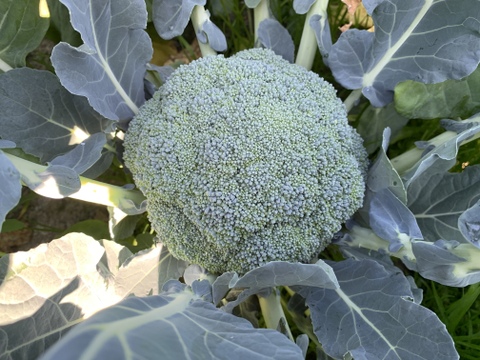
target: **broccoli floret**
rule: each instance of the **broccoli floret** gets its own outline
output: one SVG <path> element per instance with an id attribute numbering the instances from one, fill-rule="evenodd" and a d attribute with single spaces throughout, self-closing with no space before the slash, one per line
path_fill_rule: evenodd
<path id="1" fill-rule="evenodd" d="M 367 156 L 360 137 L 348 123 L 346 111 L 332 86 L 314 73 L 284 60 L 267 49 L 252 49 L 240 52 L 229 58 L 210 56 L 180 67 L 141 109 L 130 125 L 125 138 L 125 162 L 132 173 L 136 184 L 147 198 L 149 218 L 159 238 L 176 257 L 201 265 L 211 272 L 236 271 L 241 274 L 270 261 L 279 260 L 297 262 L 309 261 L 323 249 L 345 221 L 363 204 Z"/>

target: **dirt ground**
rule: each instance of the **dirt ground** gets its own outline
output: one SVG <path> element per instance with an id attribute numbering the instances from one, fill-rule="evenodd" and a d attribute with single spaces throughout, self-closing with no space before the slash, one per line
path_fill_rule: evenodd
<path id="1" fill-rule="evenodd" d="M 25 251 L 34 247 L 42 243 L 48 242 L 59 237 L 60 234 L 71 226 L 80 221 L 91 219 L 96 219 L 104 221 L 108 221 L 108 213 L 106 207 L 68 198 L 60 199 L 51 199 L 35 195 L 33 199 L 26 204 L 18 207 L 8 215 L 8 218 L 17 219 L 23 222 L 27 225 L 26 229 L 4 233 L 0 233 L 0 251 L 8 253 L 18 251 Z M 24 192 L 29 190 L 24 188 Z"/>

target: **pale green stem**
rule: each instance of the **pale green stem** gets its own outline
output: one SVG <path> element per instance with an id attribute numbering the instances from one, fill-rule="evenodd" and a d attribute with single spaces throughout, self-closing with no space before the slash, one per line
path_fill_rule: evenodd
<path id="1" fill-rule="evenodd" d="M 206 21 L 210 19 L 209 13 L 205 10 L 204 6 L 200 6 L 196 5 L 192 11 L 191 18 L 192 24 L 196 33 L 198 33 L 202 24 Z M 211 55 L 217 55 L 217 52 L 211 48 L 211 47 L 207 42 L 206 44 L 198 41 L 199 46 L 203 57 Z"/>
<path id="2" fill-rule="evenodd" d="M 315 56 L 317 52 L 317 41 L 315 33 L 310 25 L 310 19 L 312 16 L 317 14 L 322 16 L 323 21 L 328 21 L 327 14 L 328 0 L 317 0 L 311 7 L 307 13 L 305 21 L 302 35 L 298 51 L 297 53 L 296 64 L 302 66 L 308 70 L 311 70 Z"/>
<path id="3" fill-rule="evenodd" d="M 390 160 L 396 171 L 401 175 L 403 174 L 418 162 L 421 158 L 424 150 L 416 148 L 413 148 Z M 447 131 L 427 141 L 432 145 L 437 146 L 441 145 L 459 135 L 453 131 Z M 480 133 L 478 133 L 473 136 L 463 141 L 458 145 L 463 145 L 480 138 Z M 480 122 L 480 117 L 477 119 L 467 119 L 459 122 Z"/>
<path id="4" fill-rule="evenodd" d="M 68 196 L 68 197 L 102 205 L 122 208 L 122 202 L 130 200 L 139 207 L 145 199 L 142 193 L 134 190 L 130 190 L 117 186 L 107 184 L 80 176 L 81 187 L 80 190 Z M 13 164 L 20 173 L 23 179 L 27 179 L 32 183 L 40 183 L 43 181 L 37 176 L 47 170 L 47 166 L 36 164 L 11 154 L 4 152 L 7 157 Z M 46 193 L 45 187 L 50 186 L 54 187 L 54 184 L 49 185 L 42 183 L 42 194 Z M 58 198 L 62 196 L 52 196 Z"/>
<path id="5" fill-rule="evenodd" d="M 349 246 L 362 248 L 381 252 L 400 259 L 406 259 L 411 262 L 416 263 L 416 258 L 412 247 L 412 243 L 420 243 L 431 244 L 431 242 L 419 240 L 412 240 L 407 235 L 399 236 L 399 240 L 403 245 L 398 251 L 392 252 L 389 250 L 390 242 L 377 236 L 372 229 L 359 226 L 354 226 L 347 232 L 350 236 Z M 462 280 L 471 273 L 480 271 L 480 249 L 469 243 L 462 243 L 457 246 L 449 250 L 450 253 L 465 260 L 457 263 L 451 264 L 451 273 L 454 277 L 458 278 L 459 284 L 465 284 Z M 450 286 L 458 286 L 453 284 L 450 281 Z M 423 275 L 421 269 L 419 274 Z"/>
<path id="6" fill-rule="evenodd" d="M 254 39 L 255 43 L 257 42 L 258 38 L 258 31 L 260 23 L 264 20 L 270 18 L 269 0 L 261 0 L 259 4 L 254 9 L 254 28 L 255 30 L 254 35 Z"/>
<path id="7" fill-rule="evenodd" d="M 356 89 L 358 90 L 353 90 L 346 99 L 345 98 L 344 104 L 347 110 L 347 112 L 350 112 L 354 106 L 358 103 L 358 101 L 362 95 L 362 93 L 361 89 Z"/>
<path id="8" fill-rule="evenodd" d="M 5 72 L 9 71 L 13 69 L 11 66 L 1 59 L 0 60 L 0 70 L 4 72 Z"/>
<path id="9" fill-rule="evenodd" d="M 258 298 L 263 317 L 265 321 L 267 328 L 278 330 L 280 324 L 282 321 L 285 326 L 286 335 L 288 336 L 290 340 L 294 341 L 293 336 L 286 320 L 281 303 L 281 297 L 276 288 L 273 288 L 270 294 L 266 297 L 261 296 L 257 296 Z"/>

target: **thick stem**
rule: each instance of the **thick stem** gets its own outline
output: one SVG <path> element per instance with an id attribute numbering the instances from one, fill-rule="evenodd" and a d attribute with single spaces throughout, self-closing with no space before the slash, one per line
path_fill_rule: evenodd
<path id="1" fill-rule="evenodd" d="M 281 303 L 281 297 L 276 288 L 273 288 L 270 294 L 266 297 L 260 296 L 259 294 L 258 298 L 261 310 L 267 327 L 271 329 L 277 330 L 281 329 L 290 339 L 290 340 L 294 341 L 293 336 L 286 320 Z"/>
<path id="2" fill-rule="evenodd" d="M 352 109 L 358 102 L 362 95 L 362 93 L 361 89 L 356 89 L 358 90 L 353 90 L 346 99 L 345 98 L 344 104 L 347 110 L 347 112 L 350 112 Z"/>
<path id="3" fill-rule="evenodd" d="M 261 0 L 259 4 L 254 9 L 254 30 L 255 28 L 254 37 L 254 43 L 257 43 L 258 37 L 258 31 L 260 23 L 264 20 L 269 18 L 270 16 L 269 4 L 269 0 Z"/>
<path id="4" fill-rule="evenodd" d="M 410 239 L 407 235 L 398 237 L 403 245 L 398 251 L 394 252 L 390 251 L 390 242 L 377 236 L 372 229 L 355 225 L 348 231 L 349 239 L 346 245 L 354 248 L 356 247 L 380 252 L 403 260 L 407 260 L 412 263 L 416 263 L 417 261 L 412 245 L 414 243 L 433 244 L 428 241 Z M 469 275 L 480 271 L 480 249 L 469 243 L 462 243 L 448 250 L 448 252 L 465 260 L 454 263 L 446 264 L 445 267 L 449 267 L 449 273 L 453 276 L 443 282 L 438 279 L 434 279 L 439 283 L 450 286 L 459 286 L 463 287 L 472 283 L 476 279 L 468 277 Z M 424 277 L 429 278 L 428 274 L 423 273 L 421 268 L 416 270 Z M 438 272 L 442 271 L 440 265 Z"/>
<path id="5" fill-rule="evenodd" d="M 204 6 L 198 6 L 198 5 L 194 7 L 191 15 L 191 19 L 196 35 L 200 29 L 202 24 L 210 19 L 209 13 L 205 10 Z M 207 42 L 206 44 L 198 41 L 199 46 L 203 57 L 211 55 L 217 55 L 217 52 L 211 48 L 211 47 Z"/>
<path id="6" fill-rule="evenodd" d="M 396 171 L 401 175 L 407 171 L 418 162 L 421 158 L 424 150 L 416 148 L 413 148 L 390 160 Z M 435 146 L 435 147 L 441 145 L 454 138 L 459 135 L 453 131 L 447 131 L 427 141 L 428 143 Z M 463 141 L 458 145 L 463 145 L 470 142 L 480 138 L 480 133 L 478 133 L 473 136 Z M 474 119 L 470 118 L 459 122 L 476 122 L 480 123 L 480 117 Z"/>
<path id="7" fill-rule="evenodd" d="M 311 70 L 315 56 L 317 52 L 317 41 L 315 33 L 310 25 L 310 19 L 312 16 L 317 14 L 322 16 L 323 19 L 327 19 L 328 0 L 317 0 L 311 7 L 307 13 L 305 21 L 302 35 L 298 51 L 297 53 L 296 64 L 302 66 L 308 70 Z"/>
<path id="8" fill-rule="evenodd" d="M 116 207 L 122 209 L 129 207 L 127 202 L 133 202 L 136 208 L 141 208 L 141 204 L 146 200 L 141 192 L 127 189 L 117 186 L 107 184 L 80 176 L 81 187 L 80 190 L 68 196 L 68 197 L 102 205 Z M 49 186 L 55 187 L 56 184 L 46 184 L 37 176 L 46 170 L 47 166 L 36 164 L 8 153 L 3 152 L 21 174 L 22 179 L 27 179 L 32 183 L 42 183 L 42 195 L 49 190 L 45 188 Z M 58 196 L 58 191 L 52 188 L 53 198 L 59 198 L 63 196 Z"/>
<path id="9" fill-rule="evenodd" d="M 4 72 L 5 72 L 9 71 L 13 69 L 11 66 L 1 59 L 0 60 L 0 70 Z"/>

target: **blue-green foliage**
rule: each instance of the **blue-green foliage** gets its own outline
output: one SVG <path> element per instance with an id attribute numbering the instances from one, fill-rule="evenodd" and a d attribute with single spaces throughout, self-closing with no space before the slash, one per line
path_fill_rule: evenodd
<path id="1" fill-rule="evenodd" d="M 125 139 L 125 162 L 132 172 L 137 185 L 147 197 L 149 217 L 159 237 L 176 257 L 201 265 L 213 272 L 235 271 L 242 273 L 273 260 L 308 261 L 326 246 L 334 233 L 362 205 L 367 158 L 361 139 L 348 123 L 346 112 L 333 87 L 314 73 L 289 63 L 269 50 L 255 49 L 241 52 L 227 59 L 222 56 L 210 56 L 180 67 L 143 107 L 131 123 Z"/>

